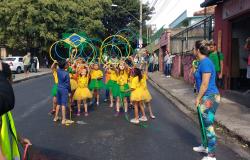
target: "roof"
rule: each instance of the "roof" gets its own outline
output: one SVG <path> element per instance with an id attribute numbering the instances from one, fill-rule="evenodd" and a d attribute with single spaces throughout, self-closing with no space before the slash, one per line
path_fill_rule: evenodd
<path id="1" fill-rule="evenodd" d="M 222 2 L 226 0 L 205 0 L 205 2 L 204 2 L 199 6 L 204 7 L 206 7 L 214 5 L 221 3 L 224 3 Z"/>
<path id="2" fill-rule="evenodd" d="M 205 12 L 205 9 L 203 9 L 194 13 L 194 16 L 204 16 L 205 14 L 208 15 L 214 15 L 215 11 L 215 6 L 209 6 L 211 7 L 207 7 Z"/>

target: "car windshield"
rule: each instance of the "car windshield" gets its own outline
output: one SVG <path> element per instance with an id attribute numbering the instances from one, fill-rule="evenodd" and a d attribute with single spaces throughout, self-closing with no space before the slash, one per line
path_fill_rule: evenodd
<path id="1" fill-rule="evenodd" d="M 15 61 L 15 58 L 5 58 L 4 61 Z"/>

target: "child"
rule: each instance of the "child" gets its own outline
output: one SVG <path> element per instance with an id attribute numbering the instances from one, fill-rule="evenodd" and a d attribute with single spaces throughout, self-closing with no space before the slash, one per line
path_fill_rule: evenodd
<path id="1" fill-rule="evenodd" d="M 193 60 L 192 65 L 192 67 L 190 71 L 189 77 L 191 77 L 191 74 L 193 77 L 193 75 L 196 71 L 198 67 L 199 61 L 200 60 L 197 59 Z M 197 91 L 196 86 L 196 82 L 194 82 L 194 91 L 193 91 L 196 95 Z"/>
<path id="2" fill-rule="evenodd" d="M 60 106 L 62 109 L 62 124 L 65 125 L 66 123 L 66 107 L 68 103 L 68 98 L 70 95 L 71 91 L 70 84 L 70 79 L 69 74 L 66 70 L 65 72 L 66 66 L 66 62 L 64 61 L 62 61 L 58 63 L 59 67 L 58 71 L 57 69 L 58 80 L 58 84 L 57 99 L 57 104 L 55 116 L 54 120 L 55 122 L 58 121 L 58 113 L 60 109 Z"/>
<path id="3" fill-rule="evenodd" d="M 90 90 L 94 92 L 95 97 L 97 101 L 96 102 L 97 106 L 99 106 L 100 99 L 100 95 L 99 92 L 101 88 L 102 90 L 105 86 L 105 85 L 102 80 L 103 76 L 103 72 L 99 69 L 99 66 L 96 62 L 93 67 L 93 68 L 90 73 L 91 77 L 91 80 L 89 86 Z"/>
<path id="4" fill-rule="evenodd" d="M 71 94 L 72 92 L 70 99 L 70 107 L 69 105 L 70 111 L 72 110 L 71 107 L 73 103 L 73 96 L 75 91 L 77 87 L 77 77 L 76 68 L 76 64 L 71 64 L 70 60 L 69 62 L 68 60 L 68 66 L 67 70 L 69 74 L 70 78 Z"/>
<path id="5" fill-rule="evenodd" d="M 144 70 L 142 81 L 144 90 L 144 95 L 145 101 L 144 99 L 144 104 L 148 107 L 150 115 L 151 118 L 154 119 L 156 118 L 153 113 L 152 110 L 151 103 L 152 97 L 148 89 L 147 84 L 147 70 Z"/>
<path id="6" fill-rule="evenodd" d="M 110 72 L 110 79 L 107 83 L 107 88 L 109 89 L 110 101 L 110 105 L 111 109 L 113 107 L 114 97 L 118 96 L 117 95 L 118 86 L 117 81 L 117 70 L 114 64 L 111 64 L 108 71 Z"/>
<path id="7" fill-rule="evenodd" d="M 128 69 L 125 65 L 125 62 L 123 61 L 121 61 L 119 65 L 119 70 L 117 80 L 117 84 L 119 85 L 119 89 L 118 94 L 116 101 L 116 113 L 118 114 L 120 111 L 120 101 L 122 101 L 124 106 L 124 110 L 125 114 L 127 113 L 128 109 L 128 99 L 126 98 L 130 97 L 130 92 L 126 92 L 124 91 L 129 90 L 128 79 L 129 75 L 127 74 L 129 74 Z"/>
<path id="8" fill-rule="evenodd" d="M 54 62 L 51 67 L 52 72 L 54 79 L 54 83 L 53 87 L 51 91 L 51 94 L 53 98 L 53 107 L 51 111 L 50 110 L 49 114 L 51 114 L 51 115 L 55 113 L 57 104 L 57 98 L 56 100 L 58 84 L 57 67 L 58 65 L 57 61 L 54 61 Z"/>
<path id="9" fill-rule="evenodd" d="M 130 120 L 130 122 L 135 124 L 139 124 L 139 121 L 147 121 L 147 117 L 146 117 L 144 109 L 143 104 L 142 104 L 145 99 L 144 96 L 142 74 L 140 69 L 139 68 L 135 68 L 133 72 L 134 72 L 134 77 L 131 84 L 131 97 L 130 95 L 131 101 L 132 101 L 134 106 L 134 110 L 135 118 Z M 138 108 L 139 106 L 142 113 L 142 117 L 140 119 L 139 117 Z"/>
<path id="10" fill-rule="evenodd" d="M 107 86 L 108 81 L 109 82 L 111 74 L 109 70 L 109 67 L 107 63 L 104 65 L 105 73 L 105 83 Z M 110 89 L 106 88 L 105 93 L 105 97 L 104 102 L 107 102 L 109 98 L 110 95 L 109 90 Z"/>
<path id="11" fill-rule="evenodd" d="M 87 99 L 93 98 L 92 97 L 92 95 L 89 89 L 88 88 L 89 77 L 88 70 L 86 69 L 82 69 L 79 76 L 78 77 L 78 86 L 74 94 L 73 99 L 76 100 L 77 100 L 77 105 L 78 109 L 77 116 L 80 116 L 81 108 L 80 110 L 81 105 L 81 101 L 83 101 L 84 105 L 85 116 L 88 116 L 88 112 Z"/>

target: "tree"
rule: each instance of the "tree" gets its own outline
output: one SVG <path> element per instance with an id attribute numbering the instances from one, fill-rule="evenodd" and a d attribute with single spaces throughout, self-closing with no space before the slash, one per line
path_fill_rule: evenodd
<path id="1" fill-rule="evenodd" d="M 138 21 L 140 17 L 140 1 L 138 0 L 125 0 L 127 1 L 121 0 L 112 0 L 113 5 L 114 4 L 118 6 L 116 7 L 108 6 L 105 10 L 105 14 L 102 20 L 102 21 L 104 25 L 107 30 L 107 34 L 112 35 L 116 33 L 120 30 L 124 28 L 129 28 L 134 31 L 136 31 L 137 36 L 138 34 L 140 24 Z M 148 2 L 147 4 L 143 4 L 143 29 L 146 30 L 146 21 L 151 19 L 152 12 L 154 11 L 154 8 L 150 8 Z M 137 20 L 133 17 L 137 17 L 138 20 Z"/>
<path id="2" fill-rule="evenodd" d="M 59 0 L 61 1 L 53 0 L 2 0 L 0 4 L 0 42 L 11 48 L 22 50 L 25 50 L 31 48 L 37 48 L 41 51 L 47 51 L 50 45 L 54 42 L 61 38 L 62 33 L 69 32 L 86 32 L 90 36 L 97 36 L 101 33 L 105 31 L 104 25 L 102 23 L 101 19 L 104 15 L 104 12 L 103 8 L 112 4 L 110 0 Z"/>

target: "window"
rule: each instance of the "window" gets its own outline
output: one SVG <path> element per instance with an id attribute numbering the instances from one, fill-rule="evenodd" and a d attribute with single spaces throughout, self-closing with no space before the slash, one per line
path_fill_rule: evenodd
<path id="1" fill-rule="evenodd" d="M 19 58 L 19 62 L 23 62 L 23 58 Z"/>

